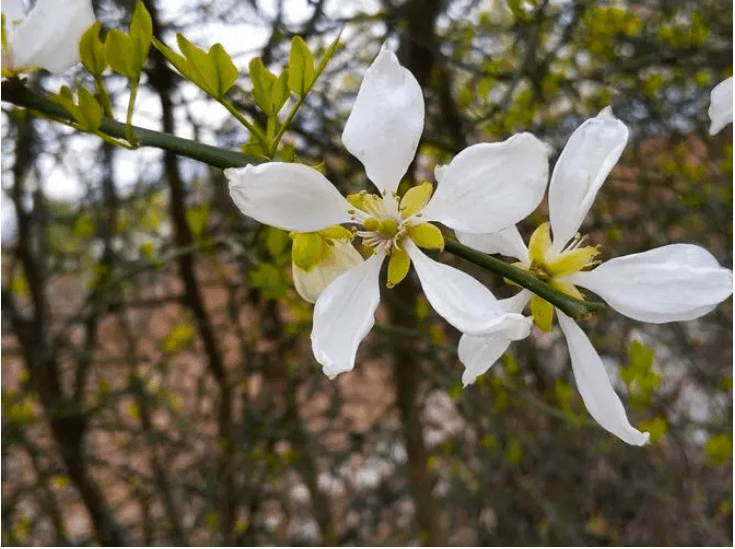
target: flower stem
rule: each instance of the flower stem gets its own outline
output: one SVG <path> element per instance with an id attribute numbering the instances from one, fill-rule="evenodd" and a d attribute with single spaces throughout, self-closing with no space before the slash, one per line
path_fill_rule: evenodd
<path id="1" fill-rule="evenodd" d="M 263 133 L 258 126 L 248 120 L 226 99 L 216 99 L 222 105 L 256 138 L 264 150 L 269 150 L 269 144 Z"/>
<path id="2" fill-rule="evenodd" d="M 104 81 L 101 76 L 97 75 L 95 77 L 95 85 L 105 114 L 108 118 L 113 119 L 114 117 L 113 115 L 111 103 Z"/>
<path id="3" fill-rule="evenodd" d="M 126 138 L 132 147 L 138 147 L 139 143 L 133 130 L 132 120 L 139 83 L 139 79 L 130 79 L 130 96 L 127 110 L 125 138 Z"/>

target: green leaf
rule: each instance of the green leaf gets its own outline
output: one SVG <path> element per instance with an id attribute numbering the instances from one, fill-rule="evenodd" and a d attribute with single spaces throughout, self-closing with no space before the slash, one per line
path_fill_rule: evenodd
<path id="1" fill-rule="evenodd" d="M 152 43 L 177 70 L 181 74 L 196 84 L 199 85 L 189 76 L 187 68 L 187 59 L 174 51 L 154 37 Z"/>
<path id="2" fill-rule="evenodd" d="M 217 87 L 218 80 L 215 68 L 209 57 L 204 51 L 190 43 L 183 35 L 177 33 L 177 42 L 180 50 L 187 60 L 186 68 L 188 73 L 184 74 L 208 94 L 216 97 L 218 96 Z"/>
<path id="3" fill-rule="evenodd" d="M 182 323 L 171 328 L 169 332 L 163 340 L 161 344 L 163 351 L 171 353 L 179 351 L 188 346 L 193 341 L 194 335 L 194 330 L 191 325 Z"/>
<path id="4" fill-rule="evenodd" d="M 632 382 L 635 378 L 637 373 L 644 372 L 648 370 L 653 361 L 653 352 L 644 345 L 638 339 L 631 342 L 629 350 L 629 365 L 621 370 L 621 379 L 628 384 Z"/>
<path id="5" fill-rule="evenodd" d="M 512 465 L 518 465 L 521 461 L 524 454 L 524 450 L 522 445 L 518 439 L 512 438 L 509 442 L 505 454 L 505 458 L 508 463 Z"/>
<path id="6" fill-rule="evenodd" d="M 249 65 L 250 76 L 253 84 L 253 88 L 252 92 L 256 103 L 266 115 L 271 116 L 278 114 L 273 110 L 272 95 L 273 87 L 277 77 L 265 67 L 261 59 L 257 57 L 252 59 Z"/>
<path id="7" fill-rule="evenodd" d="M 288 78 L 288 70 L 284 69 L 278 78 L 273 82 L 273 86 L 271 92 L 271 96 L 273 115 L 277 115 L 289 97 Z"/>
<path id="8" fill-rule="evenodd" d="M 705 452 L 708 458 L 713 462 L 717 464 L 723 464 L 733 457 L 733 439 L 732 434 L 727 433 L 723 433 L 711 436 L 705 446 Z"/>
<path id="9" fill-rule="evenodd" d="M 650 443 L 656 443 L 661 437 L 667 433 L 668 429 L 668 424 L 665 418 L 661 416 L 657 416 L 650 420 L 642 421 L 638 426 L 639 430 L 650 433 Z"/>
<path id="10" fill-rule="evenodd" d="M 635 339 L 631 344 L 629 350 L 629 362 L 627 366 L 620 369 L 620 375 L 622 380 L 627 384 L 630 391 L 631 401 L 634 405 L 644 405 L 650 403 L 651 398 L 655 388 L 660 384 L 661 378 L 659 374 L 652 370 L 654 359 L 654 351 Z"/>
<path id="11" fill-rule="evenodd" d="M 64 107 L 68 111 L 75 106 L 74 101 L 73 93 L 68 86 L 62 86 L 58 94 L 51 94 L 51 97 Z"/>
<path id="12" fill-rule="evenodd" d="M 117 29 L 111 29 L 106 37 L 105 50 L 106 61 L 114 71 L 134 79 L 134 72 L 132 68 L 132 58 L 133 54 L 131 41 L 129 36 Z"/>
<path id="13" fill-rule="evenodd" d="M 152 22 L 151 17 L 142 0 L 138 0 L 132 16 L 129 34 L 132 46 L 132 65 L 135 69 L 135 76 L 139 75 L 147 58 L 152 39 Z"/>
<path id="14" fill-rule="evenodd" d="M 51 98 L 60 104 L 74 119 L 84 130 L 91 131 L 95 131 L 100 127 L 102 120 L 102 109 L 97 100 L 89 91 L 84 88 L 78 88 L 79 103 L 75 103 L 73 94 L 70 88 L 63 86 L 60 90 L 59 94 L 51 94 Z"/>
<path id="15" fill-rule="evenodd" d="M 132 16 L 129 35 L 117 29 L 113 29 L 108 33 L 105 44 L 105 54 L 107 62 L 113 70 L 128 77 L 132 80 L 137 81 L 147 58 L 152 38 L 152 23 L 150 15 L 141 0 L 138 0 Z"/>
<path id="16" fill-rule="evenodd" d="M 101 126 L 102 120 L 102 109 L 95 97 L 89 91 L 82 87 L 78 91 L 80 119 L 76 121 L 86 130 L 95 131 Z"/>
<path id="17" fill-rule="evenodd" d="M 290 141 L 288 142 L 284 142 L 279 152 L 280 161 L 285 162 L 295 162 L 296 155 L 295 154 L 295 144 Z"/>
<path id="18" fill-rule="evenodd" d="M 262 143 L 256 139 L 252 139 L 252 140 L 240 146 L 240 149 L 243 154 L 249 155 L 261 158 L 266 161 L 270 159 L 268 155 L 269 151 L 263 148 Z"/>
<path id="19" fill-rule="evenodd" d="M 315 80 L 314 63 L 313 56 L 307 45 L 301 37 L 295 36 L 292 40 L 289 60 L 288 79 L 288 86 L 290 90 L 302 97 L 310 90 Z"/>
<path id="20" fill-rule="evenodd" d="M 14 275 L 11 279 L 10 286 L 11 293 L 12 293 L 16 296 L 22 297 L 26 297 L 30 295 L 30 292 L 26 278 L 23 273 L 19 273 Z"/>
<path id="21" fill-rule="evenodd" d="M 206 222 L 208 218 L 208 205 L 205 203 L 196 208 L 189 208 L 186 212 L 186 218 L 193 235 L 199 241 L 202 237 L 206 226 Z"/>
<path id="22" fill-rule="evenodd" d="M 238 71 L 229 55 L 220 44 L 214 44 L 207 53 L 189 42 L 180 32 L 177 36 L 178 46 L 183 55 L 179 55 L 158 40 L 154 38 L 152 43 L 182 75 L 196 85 L 206 93 L 217 99 L 222 99 L 238 78 Z"/>
<path id="23" fill-rule="evenodd" d="M 81 117 L 78 106 L 75 103 L 73 94 L 71 90 L 68 86 L 62 86 L 58 94 L 51 94 L 50 97 L 59 104 L 78 122 Z"/>
<path id="24" fill-rule="evenodd" d="M 266 248 L 273 259 L 278 260 L 281 255 L 286 251 L 290 242 L 290 238 L 288 232 L 274 227 L 267 227 L 265 240 Z"/>
<path id="25" fill-rule="evenodd" d="M 288 283 L 280 270 L 272 264 L 268 263 L 262 263 L 248 272 L 248 279 L 251 286 L 260 289 L 264 297 L 271 299 L 278 299 L 284 295 L 288 289 Z"/>
<path id="26" fill-rule="evenodd" d="M 73 104 L 73 100 L 74 98 L 73 93 L 70 87 L 64 85 L 60 90 L 60 94 L 59 95 L 67 100 Z"/>
<path id="27" fill-rule="evenodd" d="M 221 44 L 217 43 L 210 48 L 208 54 L 217 75 L 217 86 L 218 98 L 223 98 L 236 81 L 238 77 L 238 71 L 233 62 L 230 56 L 225 50 Z"/>
<path id="28" fill-rule="evenodd" d="M 79 47 L 81 61 L 86 70 L 94 76 L 99 77 L 103 72 L 107 66 L 107 62 L 105 58 L 105 45 L 99 37 L 99 32 L 102 27 L 101 22 L 97 21 L 81 36 Z"/>

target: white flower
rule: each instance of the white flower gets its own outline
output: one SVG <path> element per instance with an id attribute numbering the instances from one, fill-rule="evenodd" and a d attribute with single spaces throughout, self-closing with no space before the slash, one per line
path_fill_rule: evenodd
<path id="1" fill-rule="evenodd" d="M 69 68 L 79 61 L 79 41 L 84 32 L 94 23 L 95 17 L 90 0 L 38 0 L 30 11 L 26 15 L 23 0 L 6 0 L 1 4 L 4 22 L 2 52 L 2 60 L 3 74 L 23 72 L 43 68 L 58 74 Z"/>
<path id="2" fill-rule="evenodd" d="M 709 131 L 712 136 L 720 131 L 728 124 L 733 122 L 733 77 L 730 77 L 725 80 L 714 87 L 711 92 L 711 101 L 708 113 L 711 120 L 711 125 Z"/>
<path id="3" fill-rule="evenodd" d="M 578 298 L 583 298 L 575 286 L 586 288 L 603 298 L 613 309 L 633 319 L 655 323 L 688 320 L 704 315 L 732 294 L 732 272 L 720 266 L 715 258 L 703 248 L 688 244 L 676 244 L 610 260 L 591 270 L 599 247 L 581 246 L 582 240 L 577 232 L 600 187 L 621 154 L 628 137 L 628 130 L 607 108 L 596 117 L 586 121 L 572 134 L 554 169 L 549 190 L 550 223 L 544 223 L 534 232 L 527 248 L 515 227 L 490 235 L 457 234 L 461 242 L 486 253 L 499 253 L 519 259 L 524 267 L 556 289 Z M 560 326 L 568 343 L 573 372 L 578 389 L 589 412 L 600 425 L 629 444 L 643 445 L 649 437 L 630 425 L 621 402 L 614 390 L 600 358 L 583 332 L 571 318 L 557 310 Z M 462 380 L 466 386 L 484 372 L 505 352 L 511 341 L 501 336 L 483 337 L 464 335 L 459 343 L 459 355 L 466 368 Z M 530 300 L 535 323 L 544 330 L 551 330 L 554 310 L 552 305 L 524 289 L 512 298 L 501 301 L 507 311 L 520 313 Z"/>
<path id="4" fill-rule="evenodd" d="M 297 233 L 330 231 L 340 224 L 351 224 L 371 256 L 355 265 L 348 247 L 325 252 L 318 240 L 304 240 L 298 247 L 321 249 L 319 259 L 332 255 L 338 276 L 331 280 L 335 270 L 331 266 L 306 283 L 309 296 L 317 295 L 311 340 L 314 354 L 330 378 L 353 367 L 358 345 L 372 327 L 379 298 L 379 273 L 384 259 L 389 256 L 388 287 L 404 279 L 412 262 L 427 298 L 436 311 L 461 332 L 476 334 L 500 333 L 511 340 L 527 336 L 530 326 L 527 318 L 504 311 L 494 296 L 480 283 L 463 272 L 430 259 L 418 247 L 439 249 L 444 245 L 440 230 L 429 222 L 434 221 L 469 232 L 492 232 L 514 224 L 534 209 L 542 197 L 548 170 L 548 147 L 530 134 L 519 134 L 502 143 L 472 145 L 457 155 L 449 165 L 436 170 L 438 185 L 432 197 L 432 185 L 426 182 L 411 189 L 400 199 L 395 192 L 415 154 L 423 128 L 424 104 L 420 86 L 410 72 L 401 66 L 393 53 L 384 48 L 366 73 L 342 136 L 346 148 L 361 161 L 380 195 L 362 192 L 345 199 L 321 173 L 304 165 L 274 162 L 225 170 L 233 200 L 243 213 L 261 222 Z M 319 281 L 330 282 L 320 294 Z"/>

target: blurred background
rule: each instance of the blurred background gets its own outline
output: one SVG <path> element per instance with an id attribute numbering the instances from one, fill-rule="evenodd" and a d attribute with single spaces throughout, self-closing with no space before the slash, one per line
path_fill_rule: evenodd
<path id="1" fill-rule="evenodd" d="M 222 171 L 154 149 L 121 150 L 3 102 L 2 111 L 2 543 L 19 545 L 732 545 L 732 298 L 696 321 L 650 326 L 606 310 L 581 323 L 602 357 L 634 425 L 651 432 L 652 444 L 630 448 L 591 421 L 575 388 L 564 339 L 558 328 L 515 343 L 489 372 L 463 391 L 456 345 L 459 335 L 431 311 L 413 274 L 390 292 L 384 288 L 375 328 L 361 346 L 355 370 L 329 382 L 310 353 L 311 307 L 293 291 L 288 234 L 245 218 L 233 207 Z M 433 168 L 472 143 L 500 141 L 526 130 L 553 145 L 552 163 L 576 126 L 609 104 L 630 129 L 631 140 L 582 227 L 590 244 L 603 244 L 602 260 L 676 242 L 699 243 L 732 269 L 732 124 L 714 138 L 708 135 L 709 90 L 733 72 L 731 1 L 643 0 L 604 2 L 581 0 L 267 0 L 146 0 L 157 37 L 172 46 L 179 31 L 205 50 L 221 41 L 242 73 L 230 97 L 241 111 L 257 118 L 246 68 L 254 55 L 277 73 L 287 64 L 291 36 L 301 35 L 318 57 L 341 30 L 342 49 L 334 56 L 285 138 L 301 162 L 321 165 L 343 194 L 366 188 L 362 167 L 341 145 L 340 134 L 365 70 L 385 42 L 422 84 L 427 106 L 425 130 L 409 181 L 433 180 Z M 228 113 L 173 71 L 153 49 L 142 80 L 135 124 L 235 150 L 249 137 Z M 128 28 L 133 2 L 94 1 L 96 15 L 106 28 Z M 30 76 L 30 86 L 53 92 L 71 79 L 93 86 L 80 66 L 60 78 L 43 73 Z M 497 277 L 444 253 L 440 258 L 473 274 L 503 298 L 514 292 Z M 124 118 L 128 82 L 118 75 L 106 77 L 119 120 Z M 520 228 L 525 237 L 547 218 L 545 202 Z"/>

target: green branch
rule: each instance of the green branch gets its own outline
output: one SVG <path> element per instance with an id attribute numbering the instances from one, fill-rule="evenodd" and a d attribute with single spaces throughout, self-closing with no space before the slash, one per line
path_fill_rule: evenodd
<path id="1" fill-rule="evenodd" d="M 262 162 L 262 159 L 233 151 L 224 150 L 216 147 L 177 137 L 164 133 L 133 126 L 133 131 L 140 145 L 163 149 L 223 169 L 230 167 L 239 167 Z M 69 124 L 73 122 L 69 114 L 57 103 L 29 89 L 19 79 L 11 79 L 2 81 L 2 100 L 37 112 L 44 116 Z M 121 139 L 127 139 L 126 125 L 104 117 L 99 131 L 109 136 Z"/>
<path id="2" fill-rule="evenodd" d="M 463 245 L 455 240 L 445 239 L 445 251 L 469 261 L 485 269 L 492 271 L 540 296 L 574 319 L 584 318 L 590 313 L 603 308 L 605 304 L 594 302 L 580 301 L 552 288 L 526 271 L 513 266 L 499 259 L 485 254 Z M 261 163 L 262 159 L 176 137 L 165 133 L 134 127 L 133 131 L 141 146 L 148 146 L 166 150 L 223 169 L 230 167 L 239 167 L 251 163 Z M 18 78 L 2 82 L 2 99 L 71 125 L 75 125 L 68 113 L 58 104 L 30 90 Z M 104 118 L 99 131 L 111 137 L 126 138 L 126 126 L 108 118 Z"/>

